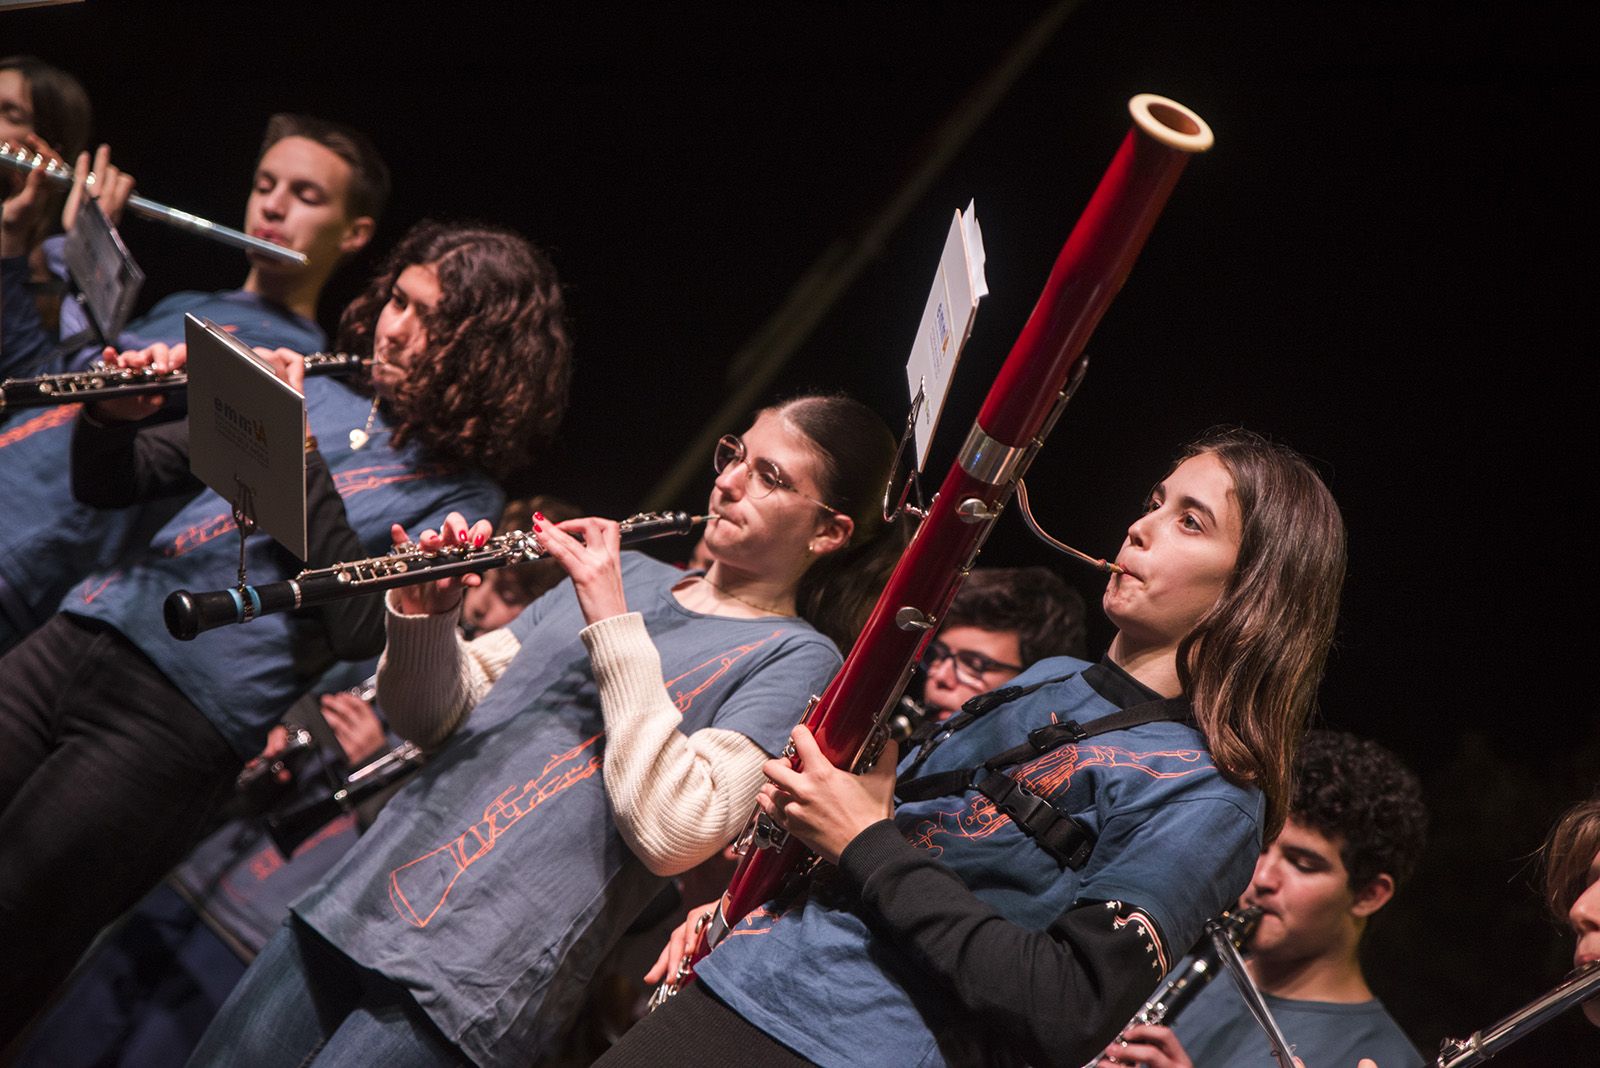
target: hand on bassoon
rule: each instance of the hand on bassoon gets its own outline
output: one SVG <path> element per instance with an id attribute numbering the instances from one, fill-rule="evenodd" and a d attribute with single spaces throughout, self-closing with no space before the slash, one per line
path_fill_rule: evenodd
<path id="1" fill-rule="evenodd" d="M 796 770 L 787 758 L 768 760 L 762 769 L 770 782 L 756 795 L 759 809 L 829 863 L 836 864 L 845 847 L 866 827 L 893 815 L 893 790 L 898 748 L 890 741 L 871 770 L 861 776 L 833 766 L 822 753 L 812 733 L 803 725 L 797 725 L 790 734 L 800 766 Z"/>

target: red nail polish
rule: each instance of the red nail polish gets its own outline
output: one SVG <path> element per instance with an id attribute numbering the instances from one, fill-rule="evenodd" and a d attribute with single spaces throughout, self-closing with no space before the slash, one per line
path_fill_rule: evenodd
<path id="1" fill-rule="evenodd" d="M 534 513 L 534 518 L 542 522 L 545 518 L 542 514 L 542 512 L 536 511 Z"/>
<path id="2" fill-rule="evenodd" d="M 476 547 L 482 547 L 486 541 L 486 535 L 480 532 L 476 537 L 474 543 Z"/>

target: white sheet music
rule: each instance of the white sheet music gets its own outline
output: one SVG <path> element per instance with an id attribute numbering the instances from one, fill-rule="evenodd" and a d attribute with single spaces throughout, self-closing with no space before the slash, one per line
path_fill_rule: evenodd
<path id="1" fill-rule="evenodd" d="M 962 350 L 970 336 L 979 302 L 988 292 L 984 271 L 985 255 L 973 201 L 964 212 L 956 211 L 906 367 L 909 396 L 914 404 L 920 390 L 924 398 L 916 417 L 917 469 L 924 467 L 948 389 Z"/>

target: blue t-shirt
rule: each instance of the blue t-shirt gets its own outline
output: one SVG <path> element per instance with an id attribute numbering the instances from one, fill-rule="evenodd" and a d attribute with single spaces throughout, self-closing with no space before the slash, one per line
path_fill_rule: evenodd
<path id="1" fill-rule="evenodd" d="M 258 754 L 272 725 L 335 662 L 318 621 L 296 613 L 267 614 L 242 627 L 223 627 L 183 642 L 169 635 L 162 618 L 162 602 L 174 589 L 207 590 L 232 586 L 237 580 L 239 541 L 230 503 L 208 489 L 190 500 L 128 564 L 91 575 L 69 593 L 60 610 L 110 623 L 142 650 L 171 682 L 205 714 L 242 757 Z M 352 526 L 369 555 L 380 555 L 391 546 L 390 525 L 398 522 L 414 534 L 424 527 L 438 527 L 450 510 L 477 517 L 500 515 L 502 492 L 485 476 L 431 463 L 414 440 L 397 450 L 388 445 L 391 426 L 381 409 L 375 414 L 372 441 L 359 451 L 349 448 L 348 431 L 366 424 L 372 400 L 329 378 L 309 378 L 305 383 L 308 418 Z M 258 585 L 293 577 L 302 564 L 263 534 L 250 537 L 247 567 L 250 582 Z"/>
<path id="2" fill-rule="evenodd" d="M 81 405 L 71 404 L 39 409 L 22 409 L 0 420 L 0 558 L 0 651 L 30 632 L 56 611 L 64 595 L 86 574 L 111 567 L 148 540 L 153 531 L 172 514 L 179 502 L 126 509 L 101 510 L 78 503 L 71 494 L 69 461 L 72 426 Z M 212 319 L 248 344 L 310 353 L 325 346 L 325 335 L 315 323 L 243 291 L 211 293 L 183 292 L 166 297 L 118 338 L 125 348 L 143 347 L 155 342 L 175 343 L 184 339 L 183 316 L 188 312 Z M 17 271 L 27 274 L 24 259 L 4 260 L 7 279 L 4 313 L 8 328 L 0 375 L 29 375 L 83 369 L 97 350 L 76 351 L 44 368 L 15 366 L 29 351 L 16 343 L 9 326 L 15 318 L 33 312 L 31 297 L 12 282 Z"/>
<path id="3" fill-rule="evenodd" d="M 1381 1068 L 1423 1068 L 1424 1059 L 1378 1000 L 1349 1004 L 1287 999 L 1264 994 L 1264 1000 L 1298 1058 L 1314 1068 L 1354 1068 L 1360 1058 L 1373 1058 Z M 1275 1068 L 1276 1063 L 1266 1036 L 1249 1011 L 1231 977 L 1220 973 L 1190 1004 L 1174 1025 L 1174 1031 L 1197 1068 Z"/>
<path id="4" fill-rule="evenodd" d="M 606 740 L 597 686 L 579 633 L 585 624 L 570 581 L 535 601 L 509 627 L 522 644 L 519 654 L 446 746 L 390 801 L 372 827 L 323 885 L 294 906 L 296 914 L 356 962 L 407 987 L 442 1032 L 478 1065 L 525 1065 L 538 1059 L 566 1029 L 600 960 L 665 883 L 628 850 L 611 817 L 601 772 Z M 624 553 L 623 574 L 628 605 L 642 614 L 687 735 L 707 726 L 742 732 L 771 754 L 781 749 L 810 696 L 821 692 L 842 661 L 832 643 L 797 618 L 736 619 L 703 615 L 682 607 L 670 590 L 684 572 L 636 553 Z"/>
<path id="5" fill-rule="evenodd" d="M 1092 855 L 1080 871 L 1062 867 L 978 792 L 898 805 L 893 820 L 907 839 L 956 873 L 975 896 L 1024 929 L 1044 930 L 1078 902 L 1115 900 L 1140 909 L 1154 920 L 1167 946 L 1189 946 L 1201 934 L 1204 922 L 1234 900 L 1247 884 L 1259 851 L 1263 801 L 1259 792 L 1230 784 L 1219 774 L 1199 732 L 1184 723 L 1156 722 L 1059 747 L 1008 771 L 1097 836 Z M 953 1013 L 947 992 L 894 948 L 875 938 L 862 917 L 815 893 L 780 912 L 770 903 L 740 922 L 695 970 L 712 992 L 753 1025 L 801 1055 L 822 1065 L 941 1065 L 945 1063 L 936 1034 Z M 917 772 L 922 775 L 971 767 L 1023 743 L 1029 730 L 1070 719 L 1085 725 L 1118 709 L 1139 686 L 1116 668 L 1061 658 L 1041 662 L 1013 681 L 1020 686 L 1072 674 L 993 710 L 939 744 Z"/>

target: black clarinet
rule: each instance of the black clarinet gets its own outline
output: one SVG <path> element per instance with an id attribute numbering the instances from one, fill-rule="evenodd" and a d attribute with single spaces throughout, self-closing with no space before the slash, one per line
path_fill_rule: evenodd
<path id="1" fill-rule="evenodd" d="M 191 640 L 200 633 L 220 626 L 245 623 L 262 615 L 296 610 L 430 581 L 473 574 L 543 558 L 547 553 L 534 534 L 513 530 L 489 539 L 484 546 L 443 546 L 429 552 L 413 541 L 397 547 L 388 554 L 301 572 L 296 578 L 255 586 L 248 585 L 206 592 L 174 591 L 165 600 L 162 611 L 168 631 L 179 640 Z M 688 533 L 708 519 L 679 511 L 638 514 L 620 522 L 621 543 L 626 545 L 665 536 Z"/>
<path id="2" fill-rule="evenodd" d="M 411 742 L 404 742 L 351 772 L 341 787 L 329 794 L 268 812 L 262 821 L 273 844 L 285 858 L 291 857 L 295 849 L 332 820 L 354 809 L 364 801 L 391 786 L 404 781 L 422 767 L 427 757 L 424 751 Z"/>
<path id="3" fill-rule="evenodd" d="M 133 369 L 98 363 L 83 371 L 4 380 L 0 385 L 0 413 L 14 409 L 35 408 L 158 393 L 175 393 L 186 389 L 188 374 L 182 370 L 159 373 L 150 368 Z M 304 357 L 306 375 L 347 375 L 363 371 L 371 362 L 370 358 L 346 353 L 315 353 Z"/>
<path id="4" fill-rule="evenodd" d="M 1194 998 L 1222 970 L 1219 955 L 1207 938 L 1186 968 L 1171 975 L 1129 1023 L 1136 1024 L 1161 1024 L 1169 1026 Z M 1225 914 L 1222 920 L 1228 937 L 1238 947 L 1244 947 L 1253 935 L 1263 913 L 1260 907 L 1253 906 L 1231 914 Z"/>
<path id="5" fill-rule="evenodd" d="M 1173 971 L 1123 1028 L 1139 1025 L 1171 1025 L 1197 994 L 1224 969 L 1220 956 L 1208 933 L 1195 947 L 1189 964 L 1179 971 Z M 1260 907 L 1252 906 L 1235 912 L 1225 912 L 1211 923 L 1219 924 L 1236 947 L 1244 947 L 1253 935 L 1263 913 Z M 1102 1063 L 1098 1056 L 1083 1068 L 1094 1068 Z"/>

